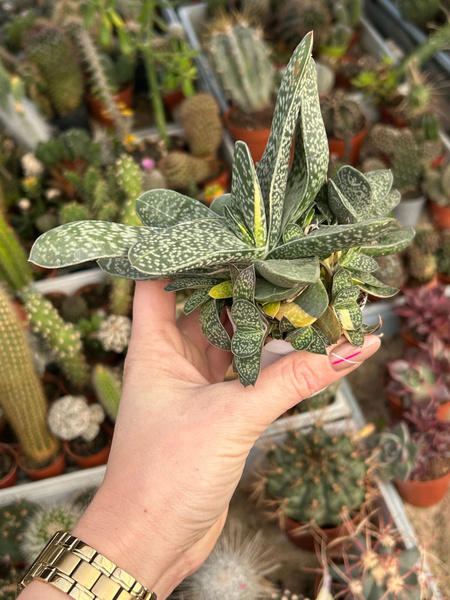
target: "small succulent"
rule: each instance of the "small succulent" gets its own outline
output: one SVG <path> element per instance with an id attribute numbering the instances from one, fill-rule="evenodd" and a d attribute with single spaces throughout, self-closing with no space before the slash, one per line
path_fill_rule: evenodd
<path id="1" fill-rule="evenodd" d="M 235 367 L 244 386 L 254 385 L 259 376 L 263 346 L 267 339 L 285 339 L 296 349 L 325 354 L 328 346 L 344 335 L 354 346 L 362 347 L 364 336 L 377 330 L 362 325 L 361 307 L 366 293 L 381 297 L 393 296 L 398 290 L 383 285 L 372 273 L 379 267 L 373 257 L 396 253 L 405 248 L 415 233 L 410 229 L 402 231 L 395 228 L 395 220 L 386 216 L 400 200 L 400 194 L 392 189 L 392 174 L 387 170 L 363 174 L 349 166 L 342 167 L 334 179 L 327 180 L 329 152 L 318 99 L 315 67 L 311 55 L 313 36 L 309 33 L 298 47 L 284 73 L 266 151 L 256 169 L 246 143 L 237 142 L 234 155 L 232 191 L 213 200 L 210 209 L 190 198 L 169 190 L 152 190 L 141 195 L 136 202 L 136 212 L 144 227 L 97 221 L 69 223 L 44 234 L 36 241 L 31 254 L 31 261 L 46 267 L 60 267 L 95 259 L 110 274 L 130 279 L 172 279 L 167 291 L 194 290 L 184 308 L 186 314 L 200 307 L 199 320 L 204 335 L 213 345 L 233 353 Z M 232 341 L 219 318 L 227 305 L 236 329 Z M 295 149 L 291 169 L 290 162 L 292 142 L 295 133 Z"/>
<path id="2" fill-rule="evenodd" d="M 128 345 L 131 333 L 131 322 L 129 318 L 125 316 L 115 315 L 110 315 L 103 320 L 97 333 L 97 337 L 105 351 L 120 353 L 126 349 Z"/>
<path id="3" fill-rule="evenodd" d="M 49 408 L 47 420 L 49 428 L 55 436 L 64 441 L 69 441 L 81 437 L 88 442 L 93 440 L 98 434 L 100 430 L 100 426 L 105 417 L 104 411 L 100 404 L 88 404 L 86 400 L 83 396 L 74 396 L 66 395 L 53 402 Z"/>
<path id="4" fill-rule="evenodd" d="M 377 472 L 383 480 L 389 481 L 394 478 L 402 480 L 406 480 L 415 468 L 415 459 L 417 452 L 416 446 L 411 439 L 407 425 L 403 421 L 390 429 L 386 429 L 381 432 L 369 437 L 367 441 L 369 448 L 373 448 L 372 459 L 375 464 Z"/>

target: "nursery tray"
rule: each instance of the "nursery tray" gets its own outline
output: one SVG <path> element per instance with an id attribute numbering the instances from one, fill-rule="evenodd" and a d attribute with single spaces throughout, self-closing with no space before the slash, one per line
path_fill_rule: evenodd
<path id="1" fill-rule="evenodd" d="M 72 295 L 78 291 L 81 288 L 87 285 L 104 282 L 107 274 L 98 267 L 61 276 L 54 277 L 36 282 L 32 285 L 43 294 L 54 293 L 62 293 L 68 295 Z"/>

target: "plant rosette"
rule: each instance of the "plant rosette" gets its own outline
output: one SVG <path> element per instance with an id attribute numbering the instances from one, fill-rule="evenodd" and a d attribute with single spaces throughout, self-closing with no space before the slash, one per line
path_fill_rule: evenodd
<path id="1" fill-rule="evenodd" d="M 236 143 L 232 172 L 231 193 L 216 198 L 209 207 L 171 190 L 151 190 L 140 196 L 135 203 L 136 214 L 145 226 L 133 226 L 101 221 L 72 222 L 45 233 L 33 245 L 30 260 L 44 267 L 59 267 L 95 260 L 108 274 L 135 280 L 170 279 L 166 291 L 194 290 L 183 308 L 186 315 L 198 308 L 200 327 L 210 343 L 233 354 L 235 368 L 243 385 L 255 385 L 260 372 L 262 351 L 266 345 L 269 352 L 280 341 L 288 342 L 294 349 L 323 354 L 343 336 L 358 349 L 364 345 L 364 336 L 378 330 L 380 325 L 369 327 L 363 325 L 361 306 L 366 293 L 389 298 L 399 290 L 385 285 L 372 274 L 379 267 L 373 257 L 396 253 L 405 248 L 414 236 L 413 229 L 398 230 L 395 220 L 386 216 L 400 200 L 400 194 L 392 189 L 392 175 L 389 169 L 363 174 L 350 166 L 343 166 L 333 179 L 327 180 L 329 158 L 328 143 L 320 110 L 314 62 L 311 57 L 312 37 L 309 33 L 297 48 L 284 74 L 277 100 L 270 137 L 262 158 L 256 168 L 247 145 L 241 141 Z M 231 340 L 220 319 L 224 307 L 229 307 L 236 329 Z M 291 167 L 290 158 L 295 134 L 295 149 Z"/>
<path id="2" fill-rule="evenodd" d="M 18 464 L 17 455 L 14 449 L 9 445 L 0 443 L 0 489 L 9 487 L 15 484 L 17 480 Z"/>

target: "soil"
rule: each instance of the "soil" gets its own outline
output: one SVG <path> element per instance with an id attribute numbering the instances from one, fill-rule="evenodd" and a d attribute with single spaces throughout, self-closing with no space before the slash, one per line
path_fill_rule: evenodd
<path id="1" fill-rule="evenodd" d="M 448 457 L 446 458 L 437 458 L 431 459 L 426 472 L 420 479 L 420 481 L 430 481 L 435 480 L 444 476 L 450 471 L 450 458 Z"/>
<path id="2" fill-rule="evenodd" d="M 274 110 L 274 106 L 271 106 L 261 111 L 249 114 L 244 112 L 236 107 L 231 112 L 229 116 L 229 121 L 231 125 L 237 128 L 251 130 L 258 130 L 271 128 Z"/>
<path id="3" fill-rule="evenodd" d="M 75 454 L 79 456 L 91 456 L 96 454 L 105 448 L 108 444 L 110 439 L 108 435 L 101 429 L 99 433 L 91 442 L 87 442 L 80 437 L 70 442 L 70 450 Z"/>
<path id="4" fill-rule="evenodd" d="M 6 452 L 1 451 L 0 454 L 0 480 L 7 476 L 11 470 L 14 464 L 14 460 L 12 455 Z"/>

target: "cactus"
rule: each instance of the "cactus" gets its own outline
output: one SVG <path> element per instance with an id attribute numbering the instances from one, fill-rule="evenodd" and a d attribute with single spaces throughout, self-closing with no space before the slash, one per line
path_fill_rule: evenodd
<path id="1" fill-rule="evenodd" d="M 5 574 L 0 571 L 0 600 L 16 600 L 17 591 L 17 587 L 21 577 L 20 573 L 15 569 L 10 567 Z"/>
<path id="2" fill-rule="evenodd" d="M 422 187 L 423 190 L 427 197 L 441 206 L 450 206 L 450 164 L 445 165 L 445 166 L 437 168 L 430 168 L 426 169 Z"/>
<path id="3" fill-rule="evenodd" d="M 440 0 L 396 0 L 396 4 L 404 18 L 422 27 L 425 27 L 427 23 L 436 17 L 440 8 Z"/>
<path id="4" fill-rule="evenodd" d="M 422 227 L 416 229 L 416 235 L 414 239 L 414 245 L 418 247 L 423 253 L 428 254 L 436 254 L 439 248 L 440 244 L 440 236 L 438 232 L 431 227 Z"/>
<path id="5" fill-rule="evenodd" d="M 128 345 L 131 333 L 131 322 L 129 318 L 125 316 L 114 315 L 110 315 L 100 325 L 97 337 L 105 351 L 120 353 L 124 351 Z"/>
<path id="6" fill-rule="evenodd" d="M 0 507 L 0 559 L 7 560 L 14 564 L 19 563 L 23 561 L 23 556 L 21 546 L 24 531 L 27 519 L 34 514 L 38 508 L 36 504 L 27 500 L 22 499 L 18 499 L 13 502 Z"/>
<path id="7" fill-rule="evenodd" d="M 361 172 L 365 173 L 378 170 L 383 169 L 385 168 L 385 164 L 381 159 L 374 157 L 370 157 L 366 159 L 365 159 L 361 167 Z"/>
<path id="8" fill-rule="evenodd" d="M 204 159 L 195 157 L 183 152 L 178 151 L 174 151 L 169 153 L 159 161 L 158 166 L 166 179 L 169 188 L 186 190 L 194 183 L 199 183 L 207 179 L 210 174 L 209 162 Z"/>
<path id="9" fill-rule="evenodd" d="M 306 398 L 297 406 L 300 412 L 304 412 L 314 410 L 320 410 L 332 403 L 340 386 L 340 380 L 334 383 L 308 398 Z"/>
<path id="10" fill-rule="evenodd" d="M 61 224 L 70 223 L 76 221 L 81 221 L 89 219 L 90 215 L 87 207 L 77 202 L 73 201 L 62 205 L 59 211 L 59 219 Z"/>
<path id="11" fill-rule="evenodd" d="M 211 159 L 215 158 L 220 145 L 222 141 L 223 129 L 220 117 L 220 110 L 216 101 L 212 95 L 204 93 L 199 93 L 184 101 L 180 108 L 179 115 L 183 128 L 184 136 L 189 146 L 190 152 L 195 156 Z"/>
<path id="12" fill-rule="evenodd" d="M 311 522 L 320 527 L 333 527 L 342 522 L 342 512 L 358 510 L 364 502 L 366 493 L 365 480 L 367 473 L 366 462 L 348 435 L 331 435 L 321 427 L 315 426 L 310 432 L 288 431 L 285 442 L 273 448 L 268 454 L 268 467 L 265 477 L 265 489 L 268 495 L 274 498 L 274 503 L 278 508 L 281 519 L 288 518 L 299 523 L 307 523 Z"/>
<path id="13" fill-rule="evenodd" d="M 41 384 L 34 370 L 23 327 L 16 314 L 5 291 L 0 287 L 0 405 L 8 422 L 14 431 L 20 443 L 22 451 L 26 458 L 38 465 L 47 463 L 57 454 L 59 447 L 58 441 L 48 431 L 46 423 L 46 402 Z"/>
<path id="14" fill-rule="evenodd" d="M 22 550 L 27 561 L 31 563 L 41 551 L 55 533 L 61 530 L 67 531 L 71 531 L 82 515 L 82 509 L 70 503 L 65 503 L 47 507 L 42 507 L 38 510 L 29 518 L 23 535 Z"/>
<path id="15" fill-rule="evenodd" d="M 437 273 L 437 259 L 434 255 L 426 254 L 416 245 L 412 245 L 407 252 L 407 267 L 409 275 L 419 284 L 425 284 L 431 281 Z"/>
<path id="16" fill-rule="evenodd" d="M 64 298 L 59 309 L 60 314 L 64 320 L 73 323 L 77 323 L 81 319 L 87 317 L 89 308 L 87 303 L 85 299 L 81 296 L 69 296 Z"/>
<path id="17" fill-rule="evenodd" d="M 262 33 L 258 30 L 248 26 L 243 22 L 235 25 L 225 24 L 222 31 L 218 29 L 211 34 L 207 48 L 213 67 L 224 89 L 235 105 L 245 113 L 254 113 L 264 110 L 272 104 L 274 90 L 275 70 L 270 60 L 269 49 L 263 39 Z"/>
<path id="18" fill-rule="evenodd" d="M 100 365 L 96 365 L 93 370 L 92 379 L 93 386 L 98 400 L 103 407 L 108 417 L 115 422 L 118 412 L 122 389 L 121 379 L 113 369 Z"/>
<path id="19" fill-rule="evenodd" d="M 446 230 L 442 233 L 441 245 L 437 255 L 438 265 L 438 271 L 445 275 L 450 276 L 450 231 Z"/>
<path id="20" fill-rule="evenodd" d="M 250 15 L 254 18 L 256 18 L 259 23 L 264 24 L 267 20 L 270 14 L 271 8 L 271 0 L 241 0 L 241 11 L 245 14 Z"/>
<path id="21" fill-rule="evenodd" d="M 49 409 L 47 419 L 49 428 L 55 436 L 64 441 L 70 441 L 80 437 L 87 442 L 93 441 L 100 431 L 100 426 L 105 417 L 102 407 L 98 404 L 92 404 L 88 405 L 85 397 L 81 396 L 72 396 L 68 395 L 60 398 L 52 403 Z"/>
<path id="22" fill-rule="evenodd" d="M 368 447 L 373 449 L 371 458 L 380 477 L 385 481 L 390 481 L 394 478 L 402 480 L 406 480 L 415 468 L 415 459 L 417 452 L 417 447 L 411 440 L 408 428 L 404 422 L 401 422 L 389 430 L 384 430 L 380 433 L 375 434 L 369 437 L 367 441 Z"/>
<path id="23" fill-rule="evenodd" d="M 143 192 L 150 190 L 157 189 L 168 189 L 167 181 L 165 177 L 162 172 L 158 169 L 155 168 L 151 170 L 143 170 L 141 174 L 142 188 Z"/>
<path id="24" fill-rule="evenodd" d="M 407 274 L 402 260 L 399 255 L 390 255 L 388 256 L 380 257 L 376 259 L 379 266 L 377 273 L 377 278 L 387 286 L 394 287 L 403 288 L 407 280 Z"/>
<path id="25" fill-rule="evenodd" d="M 322 113 L 326 131 L 328 136 L 337 139 L 347 139 L 353 136 L 363 129 L 365 122 L 365 117 L 360 108 L 358 103 L 348 98 L 344 92 L 339 90 L 326 96 L 322 102 Z"/>
<path id="26" fill-rule="evenodd" d="M 262 549 L 262 533 L 244 536 L 241 525 L 233 521 L 222 534 L 210 556 L 202 566 L 182 584 L 182 595 L 187 600 L 216 600 L 223 598 L 238 600 L 260 600 L 271 597 L 273 590 L 269 583 L 264 581 L 264 576 L 268 574 L 277 568 L 270 551 Z"/>
<path id="27" fill-rule="evenodd" d="M 65 131 L 57 138 L 44 143 L 40 143 L 36 150 L 35 155 L 46 167 L 51 167 L 63 161 L 67 161 L 71 162 L 80 159 L 92 165 L 99 162 L 101 150 L 99 144 L 92 141 L 91 137 L 86 130 L 78 128 L 72 128 Z"/>
<path id="28" fill-rule="evenodd" d="M 37 24 L 29 31 L 25 39 L 25 46 L 28 59 L 36 65 L 44 79 L 48 95 L 55 110 L 58 115 L 65 115 L 74 111 L 79 107 L 82 101 L 83 89 L 82 73 L 75 54 L 64 32 L 53 26 L 45 23 Z"/>
<path id="29" fill-rule="evenodd" d="M 286 0 L 277 12 L 277 19 L 276 32 L 280 41 L 282 41 L 289 50 L 293 50 L 301 39 L 310 31 L 314 30 L 314 46 L 316 50 L 326 43 L 328 36 L 332 18 L 326 2 L 313 0 Z"/>

